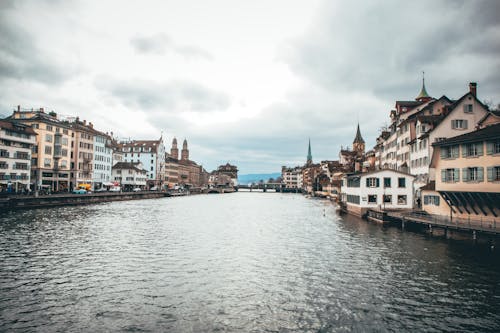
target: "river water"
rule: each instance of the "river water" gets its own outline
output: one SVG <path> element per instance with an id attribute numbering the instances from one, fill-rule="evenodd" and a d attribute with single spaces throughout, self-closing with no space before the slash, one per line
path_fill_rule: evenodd
<path id="1" fill-rule="evenodd" d="M 19 332 L 376 332 L 424 331 L 429 332 L 498 332 L 500 327 L 500 256 L 468 243 L 431 238 L 425 235 L 374 225 L 350 216 L 338 216 L 331 202 L 310 199 L 294 194 L 262 193 L 235 193 L 108 203 L 96 205 L 0 213 L 0 331 Z"/>

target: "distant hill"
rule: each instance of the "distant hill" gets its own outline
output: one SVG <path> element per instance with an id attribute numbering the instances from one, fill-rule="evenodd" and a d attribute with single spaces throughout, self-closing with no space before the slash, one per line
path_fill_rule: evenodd
<path id="1" fill-rule="evenodd" d="M 266 181 L 270 178 L 277 179 L 275 178 L 281 177 L 281 173 L 270 173 L 266 174 L 252 174 L 238 175 L 238 182 L 242 184 L 254 183 L 258 183 L 261 180 Z"/>

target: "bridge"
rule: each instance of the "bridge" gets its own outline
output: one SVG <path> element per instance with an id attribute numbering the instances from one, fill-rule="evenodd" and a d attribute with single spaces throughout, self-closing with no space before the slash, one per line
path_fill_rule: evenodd
<path id="1" fill-rule="evenodd" d="M 266 192 L 269 190 L 273 190 L 277 192 L 282 192 L 285 187 L 285 185 L 281 183 L 253 183 L 249 184 L 241 184 L 237 186 L 237 190 L 242 189 L 246 189 L 251 191 L 256 190 L 263 191 L 261 192 Z"/>

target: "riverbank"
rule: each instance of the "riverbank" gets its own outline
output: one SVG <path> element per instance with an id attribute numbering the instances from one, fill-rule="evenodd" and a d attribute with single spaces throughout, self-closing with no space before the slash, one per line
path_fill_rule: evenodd
<path id="1" fill-rule="evenodd" d="M 49 207 L 65 206 L 84 205 L 115 201 L 136 200 L 158 198 L 171 196 L 170 194 L 165 192 L 133 192 L 117 193 L 106 192 L 102 193 L 82 194 L 58 194 L 38 196 L 16 196 L 1 198 L 0 201 L 0 211 Z"/>

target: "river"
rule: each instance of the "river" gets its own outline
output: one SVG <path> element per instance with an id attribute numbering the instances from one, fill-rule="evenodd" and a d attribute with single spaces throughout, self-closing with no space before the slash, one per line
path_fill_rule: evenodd
<path id="1" fill-rule="evenodd" d="M 448 241 L 394 228 L 384 228 L 350 216 L 338 216 L 331 202 L 309 199 L 297 194 L 260 193 L 254 192 L 105 203 L 96 205 L 0 213 L 0 331 L 19 332 L 303 332 L 473 332 L 498 332 L 500 325 L 500 261 L 498 255 L 468 242 Z"/>

